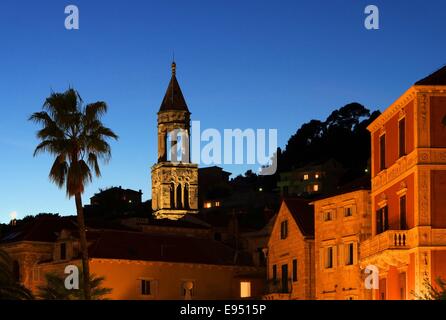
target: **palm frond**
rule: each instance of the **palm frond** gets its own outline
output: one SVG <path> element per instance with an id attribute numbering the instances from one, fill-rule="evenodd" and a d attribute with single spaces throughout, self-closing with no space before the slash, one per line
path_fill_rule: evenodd
<path id="1" fill-rule="evenodd" d="M 65 182 L 68 170 L 68 164 L 66 161 L 66 156 L 63 154 L 59 154 L 61 155 L 57 156 L 50 171 L 49 176 L 50 180 L 56 184 L 59 188 L 62 188 Z"/>
<path id="2" fill-rule="evenodd" d="M 99 177 L 101 176 L 101 173 L 96 154 L 90 152 L 88 155 L 88 159 L 87 161 L 89 165 L 89 166 L 93 168 L 96 176 Z"/>

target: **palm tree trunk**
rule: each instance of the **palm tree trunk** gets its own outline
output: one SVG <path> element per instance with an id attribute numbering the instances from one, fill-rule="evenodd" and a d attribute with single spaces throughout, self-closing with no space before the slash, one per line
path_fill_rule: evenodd
<path id="1" fill-rule="evenodd" d="M 86 231 L 84 219 L 83 209 L 81 195 L 80 193 L 76 193 L 75 198 L 77 213 L 77 217 L 79 232 L 80 243 L 82 259 L 83 273 L 83 287 L 85 300 L 91 300 L 90 279 L 89 265 L 88 250 L 86 235 Z"/>

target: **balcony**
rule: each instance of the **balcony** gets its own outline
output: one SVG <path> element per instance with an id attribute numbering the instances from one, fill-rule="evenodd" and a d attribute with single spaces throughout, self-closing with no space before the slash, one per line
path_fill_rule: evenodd
<path id="1" fill-rule="evenodd" d="M 392 258 L 405 261 L 406 257 L 405 250 L 410 248 L 410 238 L 408 230 L 387 230 L 365 241 L 361 244 L 360 251 L 360 257 L 362 261 L 366 264 L 371 263 L 373 264 L 374 257 L 379 254 L 392 251 Z M 403 259 L 398 259 L 397 251 L 402 253 L 401 258 Z"/>
<path id="2" fill-rule="evenodd" d="M 286 300 L 290 299 L 292 291 L 292 280 L 290 279 L 284 282 L 282 280 L 278 279 L 275 280 L 271 279 L 266 282 L 264 299 L 269 300 Z"/>

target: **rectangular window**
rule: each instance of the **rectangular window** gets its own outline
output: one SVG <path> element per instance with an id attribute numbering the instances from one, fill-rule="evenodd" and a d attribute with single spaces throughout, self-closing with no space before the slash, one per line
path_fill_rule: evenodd
<path id="1" fill-rule="evenodd" d="M 151 295 L 152 293 L 151 281 L 149 280 L 142 279 L 141 282 L 141 295 Z"/>
<path id="2" fill-rule="evenodd" d="M 381 137 L 380 135 L 380 150 L 379 154 L 380 160 L 380 170 L 384 170 L 386 167 L 386 156 L 385 152 L 386 148 L 386 138 L 384 133 Z"/>
<path id="3" fill-rule="evenodd" d="M 61 260 L 65 260 L 66 258 L 66 243 L 61 243 L 60 246 L 60 258 Z"/>
<path id="4" fill-rule="evenodd" d="M 303 179 L 305 180 L 309 180 L 309 175 L 308 174 L 304 174 Z"/>
<path id="5" fill-rule="evenodd" d="M 376 233 L 379 234 L 388 230 L 388 207 L 387 206 L 380 208 L 376 213 Z"/>
<path id="6" fill-rule="evenodd" d="M 34 268 L 33 271 L 33 281 L 39 281 L 41 280 L 40 273 L 40 269 L 38 268 Z"/>
<path id="7" fill-rule="evenodd" d="M 400 197 L 400 230 L 407 230 L 407 225 L 406 206 L 406 196 L 404 195 Z"/>
<path id="8" fill-rule="evenodd" d="M 319 190 L 319 185 L 315 184 L 317 185 L 313 185 L 313 190 L 314 192 L 318 192 Z"/>
<path id="9" fill-rule="evenodd" d="M 297 259 L 293 259 L 292 266 L 293 270 L 292 268 L 292 278 L 293 282 L 296 282 L 297 280 L 297 267 L 298 267 L 297 263 Z"/>
<path id="10" fill-rule="evenodd" d="M 289 265 L 285 264 L 281 266 L 281 268 L 282 274 L 281 272 L 282 280 L 282 293 L 289 293 L 288 280 L 288 266 Z"/>
<path id="11" fill-rule="evenodd" d="M 272 279 L 275 280 L 277 279 L 277 265 L 273 265 L 272 270 Z"/>
<path id="12" fill-rule="evenodd" d="M 406 155 L 406 129 L 405 118 L 404 118 L 399 121 L 399 157 Z"/>
<path id="13" fill-rule="evenodd" d="M 283 194 L 284 196 L 288 196 L 289 192 L 289 187 L 288 186 L 284 186 L 283 189 Z"/>
<path id="14" fill-rule="evenodd" d="M 251 282 L 247 281 L 244 281 L 240 282 L 240 297 L 243 298 L 247 298 L 251 297 Z"/>
<path id="15" fill-rule="evenodd" d="M 344 210 L 344 215 L 345 217 L 349 217 L 352 216 L 352 208 L 350 207 L 345 207 Z"/>
<path id="16" fill-rule="evenodd" d="M 346 265 L 353 265 L 354 263 L 354 243 L 348 243 L 346 249 Z"/>
<path id="17" fill-rule="evenodd" d="M 327 269 L 329 269 L 333 267 L 333 247 L 329 247 L 327 248 L 326 249 L 325 267 Z"/>
<path id="18" fill-rule="evenodd" d="M 288 230 L 288 222 L 289 221 L 285 220 L 281 222 L 281 239 L 285 239 L 287 238 Z"/>
<path id="19" fill-rule="evenodd" d="M 324 221 L 331 221 L 332 219 L 332 213 L 331 211 L 327 211 L 325 212 L 324 213 Z"/>

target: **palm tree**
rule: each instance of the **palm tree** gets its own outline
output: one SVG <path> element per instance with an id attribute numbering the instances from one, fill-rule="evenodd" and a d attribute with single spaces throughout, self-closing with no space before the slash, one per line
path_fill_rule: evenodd
<path id="1" fill-rule="evenodd" d="M 107 141 L 109 139 L 118 139 L 117 135 L 110 129 L 103 125 L 100 118 L 107 110 L 107 104 L 101 101 L 89 104 L 85 106 L 77 91 L 71 88 L 63 93 L 52 93 L 46 100 L 43 106 L 43 111 L 32 114 L 29 120 L 43 126 L 37 133 L 37 138 L 41 141 L 37 146 L 34 152 L 34 156 L 43 152 L 47 152 L 56 158 L 50 170 L 49 177 L 60 189 L 65 185 L 68 198 L 74 197 L 76 206 L 82 258 L 85 299 L 90 300 L 89 266 L 88 251 L 81 194 L 82 195 L 85 185 L 92 181 L 93 172 L 98 178 L 101 174 L 98 160 L 108 161 L 111 156 L 111 148 Z"/>
<path id="2" fill-rule="evenodd" d="M 8 254 L 4 251 L 0 249 L 0 300 L 28 300 L 33 299 L 31 292 L 22 285 L 16 281 L 13 270 L 13 263 L 11 259 Z"/>
<path id="3" fill-rule="evenodd" d="M 65 284 L 65 279 L 53 273 L 49 273 L 45 275 L 46 281 L 46 285 L 38 287 L 39 291 L 38 297 L 42 299 L 49 300 L 80 300 L 84 299 L 84 290 L 70 290 L 66 289 Z M 112 292 L 112 289 L 108 288 L 104 288 L 101 286 L 105 278 L 103 277 L 97 277 L 91 274 L 89 285 L 90 283 L 91 297 L 92 300 L 105 300 L 104 296 Z M 81 275 L 80 287 L 82 288 L 83 276 Z"/>

